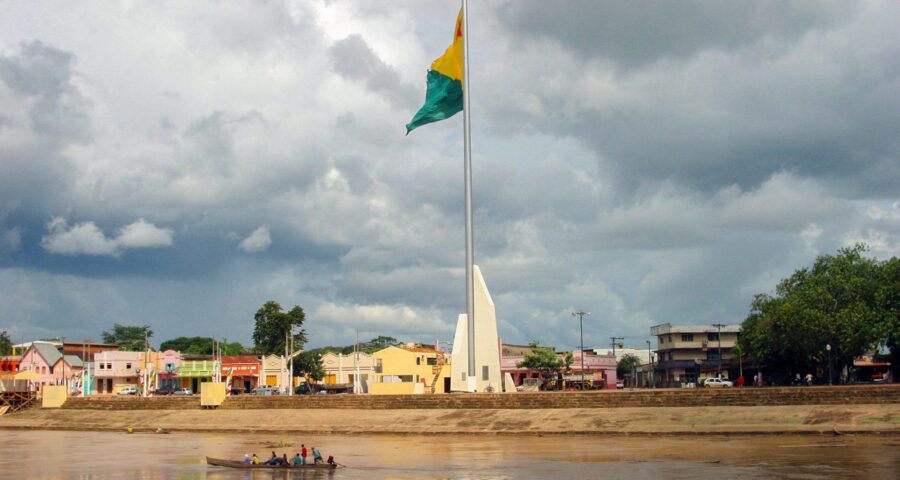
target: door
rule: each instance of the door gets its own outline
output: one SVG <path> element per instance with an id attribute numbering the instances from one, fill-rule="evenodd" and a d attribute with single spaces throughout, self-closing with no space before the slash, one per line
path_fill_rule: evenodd
<path id="1" fill-rule="evenodd" d="M 451 390 L 451 378 L 449 377 L 445 377 L 444 380 L 444 393 L 449 393 Z"/>
<path id="2" fill-rule="evenodd" d="M 269 386 L 275 386 L 277 383 L 277 375 L 267 375 L 266 377 L 265 384 Z"/>

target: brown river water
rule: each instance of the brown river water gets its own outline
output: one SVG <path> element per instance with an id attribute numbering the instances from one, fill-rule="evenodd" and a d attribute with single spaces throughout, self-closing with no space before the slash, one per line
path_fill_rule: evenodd
<path id="1" fill-rule="evenodd" d="M 0 430 L 0 478 L 85 479 L 184 479 L 309 480 L 390 479 L 419 480 L 448 479 L 621 479 L 770 478 L 801 479 L 824 478 L 896 479 L 900 477 L 900 436 L 631 436 L 451 436 L 447 435 L 387 436 L 296 436 L 288 434 L 254 434 L 136 433 Z M 297 452 L 300 442 L 319 447 L 325 457 L 329 455 L 348 467 L 325 473 L 295 472 L 243 471 L 205 465 L 205 456 L 239 459 L 246 453 L 257 453 L 261 458 Z"/>

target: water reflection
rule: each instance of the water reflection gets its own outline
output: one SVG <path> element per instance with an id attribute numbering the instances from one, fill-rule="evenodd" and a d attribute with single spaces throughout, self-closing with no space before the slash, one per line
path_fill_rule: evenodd
<path id="1" fill-rule="evenodd" d="M 720 478 L 838 478 L 895 479 L 900 467 L 900 437 L 674 437 L 522 436 L 306 436 L 249 434 L 176 434 L 166 435 L 84 432 L 0 431 L 0 478 L 35 478 L 101 480 L 111 479 L 256 480 L 354 480 L 358 479 L 449 480 L 563 479 L 610 478 L 646 479 L 715 477 Z M 292 453 L 301 442 L 316 446 L 350 468 L 326 471 L 243 470 L 205 465 L 205 456 L 242 460 L 244 453 Z"/>

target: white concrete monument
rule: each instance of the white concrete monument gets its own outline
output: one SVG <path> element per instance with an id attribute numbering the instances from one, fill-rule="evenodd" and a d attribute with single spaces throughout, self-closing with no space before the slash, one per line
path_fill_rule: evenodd
<path id="1" fill-rule="evenodd" d="M 479 268 L 476 264 L 473 269 L 474 279 L 475 346 L 476 377 L 472 379 L 467 375 L 468 367 L 467 314 L 460 314 L 458 320 L 451 357 L 451 391 L 473 391 L 482 392 L 491 391 L 497 393 L 502 391 L 497 327 L 494 304 Z"/>

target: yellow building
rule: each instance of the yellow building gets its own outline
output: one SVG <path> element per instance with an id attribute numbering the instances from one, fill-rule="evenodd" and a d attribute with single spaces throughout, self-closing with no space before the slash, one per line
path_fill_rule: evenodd
<path id="1" fill-rule="evenodd" d="M 448 357 L 431 347 L 414 344 L 388 347 L 372 354 L 375 364 L 375 381 L 369 384 L 369 394 L 404 394 L 445 393 L 449 391 L 450 369 L 447 361 Z"/>

